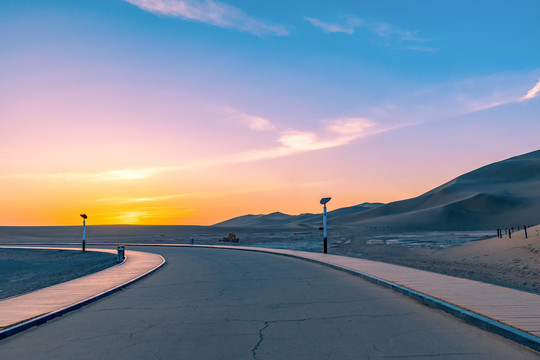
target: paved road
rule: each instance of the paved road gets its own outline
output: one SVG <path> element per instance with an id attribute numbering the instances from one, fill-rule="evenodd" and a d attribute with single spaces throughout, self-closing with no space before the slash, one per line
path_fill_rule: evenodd
<path id="1" fill-rule="evenodd" d="M 155 274 L 121 291 L 72 313 L 4 340 L 0 341 L 0 359 L 325 359 L 384 359 L 388 358 L 489 359 L 539 359 L 539 354 L 505 339 L 468 325 L 440 311 L 434 310 L 384 288 L 379 287 L 354 276 L 319 265 L 274 255 L 217 249 L 169 248 L 143 248 L 140 250 L 161 253 L 168 261 L 167 265 Z"/>

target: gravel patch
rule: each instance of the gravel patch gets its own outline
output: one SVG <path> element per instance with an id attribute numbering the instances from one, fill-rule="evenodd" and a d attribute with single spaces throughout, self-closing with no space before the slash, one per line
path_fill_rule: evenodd
<path id="1" fill-rule="evenodd" d="M 0 249 L 0 299 L 21 295 L 39 289 L 67 281 L 105 269 L 116 264 L 116 255 L 108 253 L 89 251 L 85 252 L 64 250 L 26 249 Z"/>

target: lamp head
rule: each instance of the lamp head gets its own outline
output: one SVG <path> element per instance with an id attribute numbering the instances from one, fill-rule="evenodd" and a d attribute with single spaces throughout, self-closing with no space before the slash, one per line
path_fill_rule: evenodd
<path id="1" fill-rule="evenodd" d="M 324 205 L 330 201 L 331 199 L 331 197 L 325 197 L 327 198 L 323 198 L 320 200 L 320 204 Z"/>
<path id="2" fill-rule="evenodd" d="M 85 214 L 80 214 L 80 215 L 83 219 L 87 219 L 87 215 Z"/>

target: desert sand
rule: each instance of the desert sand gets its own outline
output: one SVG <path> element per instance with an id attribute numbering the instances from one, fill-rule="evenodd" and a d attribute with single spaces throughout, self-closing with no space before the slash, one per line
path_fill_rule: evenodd
<path id="1" fill-rule="evenodd" d="M 486 282 L 532 292 L 540 293 L 540 258 L 538 254 L 540 247 L 540 236 L 536 233 L 540 230 L 540 226 L 535 226 L 528 229 L 528 239 L 523 230 L 512 233 L 511 240 L 508 235 L 504 235 L 502 239 L 495 237 L 483 240 L 469 242 L 446 248 L 438 248 L 434 246 L 413 246 L 391 245 L 369 245 L 357 243 L 352 243 L 348 246 L 343 246 L 335 251 L 351 256 L 355 256 L 403 265 L 444 274 Z"/>

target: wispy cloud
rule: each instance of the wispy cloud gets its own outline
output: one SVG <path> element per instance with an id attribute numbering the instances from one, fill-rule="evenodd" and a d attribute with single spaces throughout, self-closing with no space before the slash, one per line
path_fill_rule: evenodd
<path id="1" fill-rule="evenodd" d="M 533 98 L 537 97 L 540 92 L 540 80 L 539 80 L 534 87 L 529 90 L 526 95 L 521 98 L 520 99 L 521 102 L 533 99 Z"/>
<path id="2" fill-rule="evenodd" d="M 290 33 L 286 26 L 279 24 L 273 24 L 255 18 L 235 7 L 218 1 L 208 0 L 123 0 L 153 14 L 161 15 L 205 23 L 227 29 L 246 32 L 259 36 L 285 36 Z"/>
<path id="3" fill-rule="evenodd" d="M 364 137 L 391 130 L 391 128 L 378 127 L 374 121 L 361 117 L 341 118 L 322 121 L 319 129 L 314 131 L 303 131 L 291 129 L 278 131 L 270 121 L 263 121 L 256 116 L 247 116 L 250 120 L 249 124 L 257 129 L 270 127 L 279 134 L 275 139 L 276 145 L 268 147 L 220 155 L 214 157 L 194 159 L 188 162 L 168 166 L 147 168 L 115 170 L 91 173 L 87 172 L 41 173 L 13 174 L 4 175 L 0 177 L 32 181 L 98 182 L 107 182 L 143 180 L 170 172 L 175 172 L 207 168 L 219 166 L 292 156 L 296 154 L 327 149 L 344 146 Z M 102 198 L 97 201 L 107 201 L 126 204 L 164 201 L 177 198 L 202 196 L 199 194 L 193 194 L 179 194 L 131 198 Z"/>
<path id="4" fill-rule="evenodd" d="M 309 17 L 305 17 L 305 21 L 306 20 L 316 27 L 321 28 L 324 32 L 329 33 L 345 33 L 351 35 L 354 33 L 355 29 L 364 23 L 361 19 L 349 20 L 344 23 L 340 24 L 330 23 L 322 21 L 321 20 Z"/>
<path id="5" fill-rule="evenodd" d="M 160 173 L 171 170 L 171 167 L 151 167 L 153 168 L 131 169 L 113 170 L 100 173 L 90 174 L 90 179 L 94 181 L 107 181 L 130 180 L 138 180 L 148 178 Z M 70 174 L 70 176 L 81 177 L 86 177 L 89 175 L 82 173 L 78 174 Z M 65 176 L 69 174 L 59 174 L 59 176 Z"/>
<path id="6" fill-rule="evenodd" d="M 304 151 L 311 151 L 343 146 L 348 144 L 360 138 L 371 134 L 369 130 L 375 126 L 374 122 L 368 119 L 362 118 L 344 118 L 325 121 L 326 125 L 323 130 L 321 136 L 313 132 L 300 132 L 296 131 L 284 133 L 279 140 L 283 147 L 276 149 L 288 154 Z"/>
<path id="7" fill-rule="evenodd" d="M 123 224 L 136 224 L 146 222 L 153 219 L 157 219 L 166 217 L 169 218 L 176 218 L 188 216 L 196 212 L 196 210 L 191 208 L 180 210 L 176 208 L 150 207 L 144 207 L 128 211 L 123 211 L 117 212 L 109 216 L 104 216 L 103 219 L 107 222 Z"/>
<path id="8" fill-rule="evenodd" d="M 157 196 L 135 197 L 119 197 L 101 198 L 95 200 L 98 202 L 110 202 L 124 204 L 137 203 L 160 202 L 175 199 L 192 197 L 195 194 L 187 193 L 185 194 L 177 194 Z"/>
<path id="9" fill-rule="evenodd" d="M 401 46 L 402 49 L 415 51 L 426 52 L 434 53 L 438 51 L 438 49 L 433 47 L 417 45 L 405 45 Z"/>
<path id="10" fill-rule="evenodd" d="M 476 101 L 477 105 L 471 108 L 472 112 L 477 111 L 485 110 L 500 106 L 514 103 L 518 103 L 525 102 L 531 100 L 535 98 L 539 95 L 540 91 L 540 81 L 539 79 L 534 87 L 527 91 L 526 95 L 520 96 L 519 93 L 523 94 L 522 89 L 509 89 L 505 92 L 501 92 L 491 95 L 492 99 L 487 101 L 481 99 Z"/>
<path id="11" fill-rule="evenodd" d="M 253 129 L 271 129 L 277 133 L 275 146 L 222 155 L 216 157 L 197 160 L 196 164 L 186 164 L 181 170 L 196 167 L 208 167 L 286 157 L 301 153 L 324 150 L 348 145 L 363 138 L 390 131 L 439 120 L 448 119 L 506 104 L 529 100 L 540 94 L 540 81 L 522 97 L 524 80 L 523 75 L 512 75 L 502 74 L 472 79 L 468 79 L 455 83 L 445 83 L 429 89 L 421 89 L 417 92 L 409 93 L 401 99 L 390 102 L 386 99 L 384 105 L 374 108 L 371 112 L 378 121 L 365 117 L 346 117 L 320 121 L 318 129 L 307 131 L 292 129 L 281 130 L 269 120 L 239 112 L 238 119 Z"/>
<path id="12" fill-rule="evenodd" d="M 145 219 L 154 215 L 156 215 L 149 211 L 144 211 L 138 210 L 140 211 L 129 211 L 119 212 L 114 215 L 115 216 L 105 217 L 105 221 L 114 221 L 115 223 L 126 224 L 135 224 L 140 223 L 141 219 Z"/>
<path id="13" fill-rule="evenodd" d="M 410 31 L 408 30 L 404 30 L 390 24 L 382 22 L 383 23 L 367 23 L 366 28 L 371 32 L 377 35 L 382 38 L 389 40 L 407 41 L 414 42 L 425 42 L 425 40 L 419 37 L 417 32 Z"/>
<path id="14" fill-rule="evenodd" d="M 31 173 L 11 174 L 0 176 L 6 178 L 26 180 L 32 180 L 45 179 L 67 181 L 101 182 L 118 181 L 125 181 L 140 180 L 152 177 L 164 172 L 174 170 L 174 167 L 151 167 L 153 168 L 125 169 L 91 173 L 89 172 L 77 172 L 47 173 L 43 174 L 37 173 Z"/>
<path id="15" fill-rule="evenodd" d="M 405 30 L 388 23 L 382 22 L 375 22 L 360 18 L 350 16 L 345 18 L 342 22 L 336 23 L 332 23 L 309 17 L 305 17 L 305 20 L 311 23 L 312 25 L 321 29 L 327 33 L 343 33 L 351 35 L 355 34 L 357 29 L 362 29 L 367 31 L 376 36 L 376 39 L 386 45 L 394 45 L 399 44 L 401 48 L 409 50 L 435 52 L 437 49 L 427 46 L 418 45 L 426 42 L 427 40 L 419 36 L 417 31 Z"/>
<path id="16" fill-rule="evenodd" d="M 290 130 L 281 132 L 277 140 L 280 145 L 271 148 L 254 150 L 228 155 L 214 159 L 214 165 L 255 161 L 290 156 L 299 153 L 326 149 L 343 146 L 349 144 L 358 139 L 378 133 L 390 130 L 376 127 L 376 123 L 366 118 L 342 118 L 322 122 L 325 126 L 319 131 L 306 131 Z"/>
<path id="17" fill-rule="evenodd" d="M 325 181 L 315 181 L 300 183 L 272 183 L 271 185 L 250 187 L 243 186 L 235 188 L 228 188 L 225 190 L 219 190 L 167 195 L 160 196 L 126 197 L 113 197 L 96 199 L 95 201 L 101 203 L 107 203 L 107 205 L 118 205 L 132 207 L 136 207 L 140 204 L 137 209 L 145 212 L 129 212 L 141 216 L 149 215 L 147 212 L 152 209 L 162 209 L 167 200 L 182 199 L 189 199 L 190 202 L 194 199 L 211 199 L 231 196 L 232 195 L 239 195 L 274 191 L 280 189 L 305 188 L 325 186 L 329 182 Z M 127 214 L 122 212 L 122 215 Z"/>
<path id="18" fill-rule="evenodd" d="M 367 115 L 376 119 L 380 123 L 390 124 L 405 121 L 411 125 L 446 120 L 507 105 L 523 103 L 540 96 L 540 87 L 538 79 L 538 71 L 530 73 L 500 73 L 434 84 L 398 95 L 394 95 L 391 99 L 387 99 L 381 104 L 366 111 Z"/>
<path id="19" fill-rule="evenodd" d="M 257 131 L 267 131 L 276 129 L 275 125 L 269 120 L 259 116 L 251 115 L 242 112 L 232 108 L 225 108 L 226 112 L 229 114 L 227 118 L 228 120 L 232 120 L 248 127 L 252 130 Z"/>
<path id="20" fill-rule="evenodd" d="M 372 121 L 365 118 L 341 118 L 327 121 L 326 129 L 334 133 L 346 136 L 360 137 L 368 133 L 366 132 L 376 124 Z"/>

